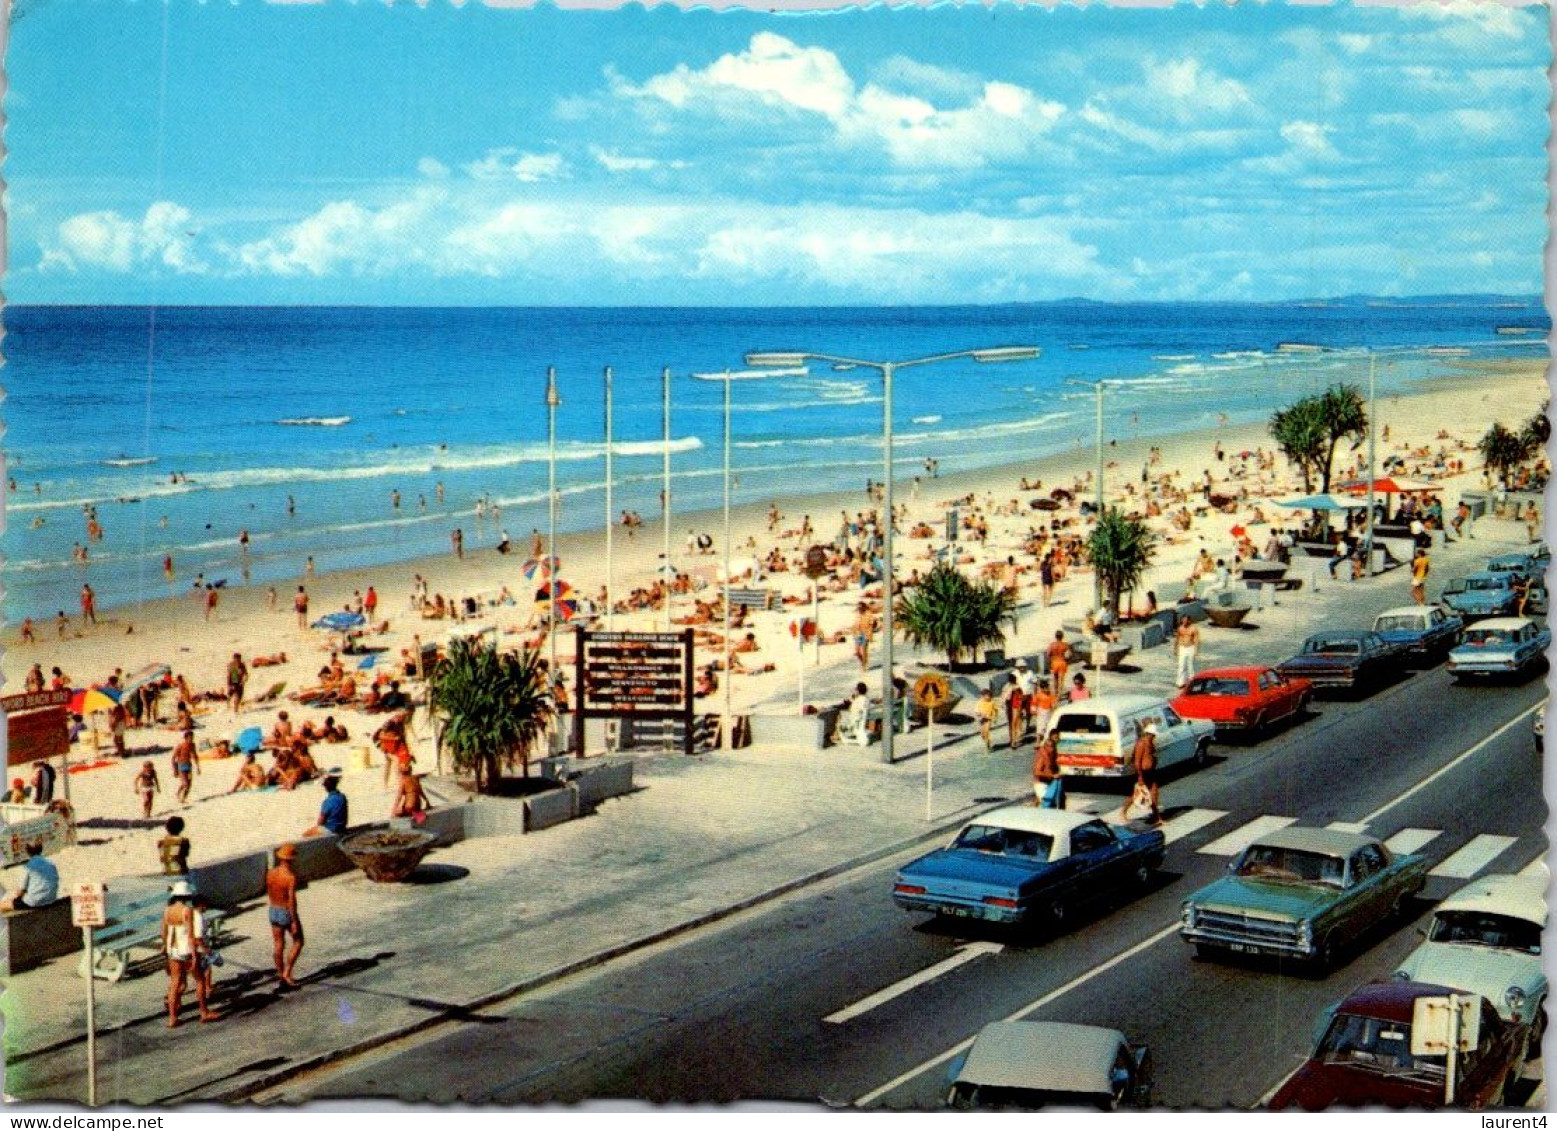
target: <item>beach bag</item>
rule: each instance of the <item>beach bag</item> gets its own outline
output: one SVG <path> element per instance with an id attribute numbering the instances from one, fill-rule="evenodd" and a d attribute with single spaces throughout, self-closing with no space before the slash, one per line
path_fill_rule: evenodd
<path id="1" fill-rule="evenodd" d="M 1048 783 L 1044 791 L 1040 804 L 1040 808 L 1055 809 L 1065 809 L 1065 793 L 1062 780 L 1057 778 Z"/>
<path id="2" fill-rule="evenodd" d="M 1125 814 L 1127 820 L 1137 820 L 1146 818 L 1151 814 L 1152 810 L 1150 788 L 1143 782 L 1138 781 L 1135 785 L 1128 805 Z"/>

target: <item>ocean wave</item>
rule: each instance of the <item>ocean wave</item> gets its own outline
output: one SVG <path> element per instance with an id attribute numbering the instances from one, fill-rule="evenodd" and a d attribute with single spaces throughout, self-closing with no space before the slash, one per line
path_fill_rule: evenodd
<path id="1" fill-rule="evenodd" d="M 354 419 L 350 416 L 338 416 L 336 417 L 317 417 L 285 418 L 274 420 L 275 424 L 285 426 L 304 426 L 339 427 L 350 423 Z"/>
<path id="2" fill-rule="evenodd" d="M 943 419 L 941 415 L 928 415 L 926 416 L 917 416 L 912 418 L 911 423 L 922 425 L 930 425 L 940 423 Z"/>

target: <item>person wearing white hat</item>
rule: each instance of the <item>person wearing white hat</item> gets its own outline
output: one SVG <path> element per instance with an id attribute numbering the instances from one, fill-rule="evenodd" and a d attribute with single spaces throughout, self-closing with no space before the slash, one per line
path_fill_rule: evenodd
<path id="1" fill-rule="evenodd" d="M 162 946 L 167 958 L 170 983 L 167 998 L 168 1028 L 177 1028 L 182 1000 L 189 982 L 193 980 L 202 1022 L 216 1019 L 207 1004 L 207 982 L 196 970 L 196 961 L 203 945 L 201 921 L 191 904 L 195 892 L 187 879 L 179 879 L 171 885 L 162 925 Z"/>
<path id="2" fill-rule="evenodd" d="M 1156 736 L 1159 728 L 1155 722 L 1137 723 L 1137 736 L 1132 752 L 1132 758 L 1136 775 L 1136 785 L 1121 811 L 1121 818 L 1127 818 L 1130 809 L 1141 801 L 1149 806 L 1151 824 L 1161 824 L 1159 802 L 1158 763 L 1156 751 Z"/>

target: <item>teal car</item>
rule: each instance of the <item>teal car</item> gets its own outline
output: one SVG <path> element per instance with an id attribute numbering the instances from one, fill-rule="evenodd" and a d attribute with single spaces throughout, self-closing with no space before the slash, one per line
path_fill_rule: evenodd
<path id="1" fill-rule="evenodd" d="M 1229 866 L 1229 875 L 1193 893 L 1182 906 L 1180 934 L 1203 957 L 1234 954 L 1274 956 L 1302 961 L 1322 970 L 1331 966 L 1343 950 L 1381 921 L 1401 914 L 1407 902 L 1425 885 L 1430 861 L 1420 855 L 1396 855 L 1373 837 L 1335 830 L 1290 827 L 1266 835 L 1248 846 Z"/>

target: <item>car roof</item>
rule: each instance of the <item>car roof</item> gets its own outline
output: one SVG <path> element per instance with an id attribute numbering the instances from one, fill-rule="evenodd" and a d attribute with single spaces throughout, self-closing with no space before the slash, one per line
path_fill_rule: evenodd
<path id="1" fill-rule="evenodd" d="M 1546 879 L 1542 876 L 1500 875 L 1485 875 L 1474 880 L 1443 900 L 1436 911 L 1476 911 L 1512 916 L 1545 926 L 1547 919 L 1547 906 L 1545 901 Z"/>
<path id="2" fill-rule="evenodd" d="M 1210 669 L 1199 670 L 1194 673 L 1194 679 L 1209 678 L 1253 678 L 1268 671 L 1274 670 L 1270 665 L 1246 665 L 1244 666 L 1232 666 Z"/>
<path id="3" fill-rule="evenodd" d="M 1464 576 L 1463 580 L 1470 580 L 1474 579 L 1479 580 L 1491 579 L 1506 580 L 1506 571 L 1477 570 L 1470 573 Z"/>
<path id="4" fill-rule="evenodd" d="M 1113 1090 L 1110 1074 L 1118 1049 L 1126 1040 L 1121 1032 L 1095 1026 L 1039 1021 L 992 1022 L 979 1032 L 955 1081 L 979 1086 L 1024 1088 L 1042 1091 L 1104 1093 Z"/>
<path id="5" fill-rule="evenodd" d="M 1375 634 L 1370 629 L 1342 629 L 1317 632 L 1310 635 L 1306 640 L 1331 640 L 1354 639 L 1360 640 Z"/>
<path id="6" fill-rule="evenodd" d="M 1445 997 L 1449 995 L 1474 996 L 1463 990 L 1432 984 L 1393 979 L 1370 982 L 1354 990 L 1337 1008 L 1336 1013 L 1359 1015 L 1408 1025 L 1413 1021 L 1414 1003 L 1420 997 Z"/>
<path id="7" fill-rule="evenodd" d="M 1528 618 L 1520 617 L 1500 617 L 1481 620 L 1471 625 L 1467 631 L 1481 631 L 1489 629 L 1500 631 L 1514 631 L 1532 622 Z"/>
<path id="8" fill-rule="evenodd" d="M 1374 838 L 1360 834 L 1328 829 L 1320 829 L 1297 826 L 1290 826 L 1259 837 L 1253 844 L 1339 856 L 1348 857 L 1358 849 L 1377 842 Z"/>
<path id="9" fill-rule="evenodd" d="M 1412 605 L 1390 608 L 1378 613 L 1375 619 L 1391 616 L 1420 615 L 1429 613 L 1438 606 L 1432 605 Z"/>
<path id="10" fill-rule="evenodd" d="M 1095 815 L 1077 810 L 1062 810 L 1038 807 L 1030 804 L 1007 806 L 995 809 L 976 818 L 969 823 L 1014 830 L 1041 833 L 1055 836 L 1067 834 L 1073 829 L 1099 819 Z"/>
<path id="11" fill-rule="evenodd" d="M 1112 694 L 1105 696 L 1094 696 L 1073 704 L 1064 704 L 1056 709 L 1055 714 L 1110 713 L 1121 715 L 1161 708 L 1166 704 L 1165 698 L 1144 694 Z"/>

